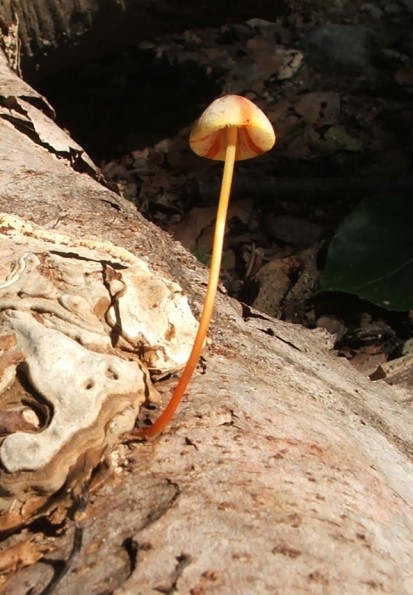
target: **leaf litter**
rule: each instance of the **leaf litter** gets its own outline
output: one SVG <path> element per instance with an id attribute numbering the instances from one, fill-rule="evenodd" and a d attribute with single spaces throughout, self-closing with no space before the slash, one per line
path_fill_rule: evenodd
<path id="1" fill-rule="evenodd" d="M 378 334 L 374 343 L 381 348 L 385 360 L 399 356 L 413 332 L 410 318 L 379 311 L 366 302 L 318 293 L 320 273 L 324 266 L 327 245 L 340 223 L 363 198 L 387 193 L 409 194 L 412 190 L 410 138 L 413 132 L 412 83 L 409 67 L 412 57 L 411 4 L 404 1 L 369 3 L 349 2 L 309 3 L 296 0 L 274 21 L 257 18 L 213 28 L 189 30 L 141 42 L 124 54 L 88 65 L 42 88 L 76 139 L 100 163 L 103 173 L 116 190 L 135 203 L 144 215 L 178 239 L 205 265 L 209 260 L 214 213 L 219 189 L 220 166 L 194 156 L 187 145 L 191 123 L 214 97 L 228 93 L 243 94 L 258 104 L 274 124 L 278 137 L 275 149 L 256 162 L 237 164 L 226 236 L 222 281 L 231 295 L 280 318 L 312 327 L 322 324 L 324 315 L 344 320 L 349 334 L 361 327 L 364 314 L 370 314 L 374 322 L 383 319 L 394 328 L 396 339 L 390 352 Z M 82 109 L 96 126 L 79 128 L 81 121 L 68 103 L 72 94 L 83 96 Z M 356 363 L 354 348 L 347 348 L 346 334 L 338 340 L 339 353 Z M 265 266 L 288 269 L 283 278 L 261 272 Z M 273 220 L 289 221 L 281 235 L 273 230 Z M 237 203 L 249 203 L 248 212 L 240 219 Z M 100 117 L 99 95 L 103 100 L 106 117 Z M 116 79 L 111 103 L 109 79 Z M 303 221 L 314 228 L 310 237 Z M 365 345 L 361 341 L 357 348 L 363 352 Z M 297 245 L 296 235 L 303 234 Z M 120 94 L 119 80 L 124 81 Z"/>
<path id="2" fill-rule="evenodd" d="M 238 164 L 227 228 L 222 280 L 231 295 L 279 318 L 312 327 L 323 324 L 324 316 L 345 321 L 346 332 L 337 338 L 338 354 L 345 356 L 366 373 L 375 371 L 377 361 L 363 340 L 354 346 L 354 338 L 365 325 L 366 314 L 371 318 L 370 340 L 384 361 L 401 355 L 404 344 L 413 334 L 410 317 L 383 312 L 364 302 L 318 293 L 320 273 L 324 265 L 326 246 L 341 221 L 364 197 L 394 190 L 400 194 L 412 189 L 413 181 L 410 175 L 411 155 L 402 129 L 413 131 L 413 111 L 411 107 L 412 79 L 407 75 L 412 36 L 402 23 L 412 8 L 402 2 L 394 3 L 391 10 L 386 2 L 373 5 L 348 2 L 344 8 L 336 1 L 327 9 L 324 3 L 315 3 L 309 13 L 307 3 L 295 2 L 288 16 L 271 22 L 256 18 L 243 23 L 167 36 L 139 45 L 159 59 L 188 69 L 195 62 L 210 80 L 216 94 L 241 93 L 254 100 L 265 110 L 275 127 L 278 137 L 276 149 L 253 164 Z M 107 177 L 118 184 L 121 192 L 136 203 L 144 215 L 168 231 L 203 262 L 208 264 L 220 168 L 195 158 L 187 147 L 189 123 L 174 134 L 142 149 L 127 150 L 131 136 L 121 138 L 118 147 L 120 157 L 102 160 L 102 169 Z M 375 331 L 382 321 L 394 328 L 394 338 L 390 347 L 381 333 Z M 145 142 L 136 130 L 135 143 Z M 198 111 L 206 104 L 201 101 Z"/>

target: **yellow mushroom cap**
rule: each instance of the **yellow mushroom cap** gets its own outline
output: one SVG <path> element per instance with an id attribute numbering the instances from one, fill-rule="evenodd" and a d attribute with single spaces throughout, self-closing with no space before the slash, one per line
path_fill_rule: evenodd
<path id="1" fill-rule="evenodd" d="M 189 143 L 193 151 L 198 155 L 215 160 L 225 160 L 227 141 L 226 129 L 232 125 L 238 128 L 236 160 L 245 160 L 261 154 L 269 150 L 273 147 L 276 138 L 272 124 L 266 116 L 256 105 L 246 98 L 238 95 L 227 95 L 213 101 L 204 111 L 194 125 L 190 133 Z"/>

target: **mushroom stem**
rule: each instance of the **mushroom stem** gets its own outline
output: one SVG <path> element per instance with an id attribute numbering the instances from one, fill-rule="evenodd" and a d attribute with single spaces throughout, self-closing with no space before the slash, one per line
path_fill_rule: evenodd
<path id="1" fill-rule="evenodd" d="M 219 280 L 227 215 L 236 154 L 238 133 L 236 126 L 230 126 L 226 128 L 227 142 L 221 188 L 216 221 L 214 235 L 209 277 L 205 299 L 196 337 L 188 360 L 176 387 L 165 409 L 156 421 L 150 426 L 139 431 L 139 437 L 149 438 L 162 431 L 172 417 L 182 399 L 200 357 L 208 330 L 213 311 L 214 303 Z"/>

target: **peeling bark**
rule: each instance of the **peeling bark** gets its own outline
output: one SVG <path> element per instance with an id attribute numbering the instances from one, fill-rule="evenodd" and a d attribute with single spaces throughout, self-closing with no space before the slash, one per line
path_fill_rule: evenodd
<path id="1" fill-rule="evenodd" d="M 57 592 L 70 594 L 112 592 L 122 595 L 144 593 L 325 593 L 358 594 L 380 592 L 404 594 L 413 593 L 413 414 L 410 396 L 378 380 L 373 383 L 330 352 L 331 343 L 326 334 L 273 320 L 220 295 L 211 332 L 212 343 L 205 349 L 205 370 L 199 370 L 173 423 L 163 435 L 147 443 L 136 443 L 131 436 L 123 438 L 125 458 L 118 472 L 107 477 L 94 492 L 82 515 L 66 522 L 66 532 L 48 542 L 55 558 L 68 559 L 76 526 L 83 528 L 83 542 Z M 0 175 L 0 210 L 76 238 L 92 235 L 113 242 L 144 258 L 154 268 L 184 286 L 196 313 L 204 291 L 207 272 L 178 244 L 140 217 L 133 206 L 100 184 L 90 173 L 76 171 L 68 154 L 56 156 L 51 138 L 63 134 L 42 113 L 42 136 L 36 139 L 31 132 L 37 129 L 36 110 L 24 111 L 32 126 L 18 126 L 19 110 L 12 105 L 0 114 L 0 134 L 3 157 Z M 52 568 L 44 560 L 20 570 L 5 587 L 3 593 L 25 592 L 29 586 L 44 587 L 51 577 Z M 18 101 L 27 95 L 27 87 L 3 68 Z M 166 402 L 172 382 L 157 384 Z"/>

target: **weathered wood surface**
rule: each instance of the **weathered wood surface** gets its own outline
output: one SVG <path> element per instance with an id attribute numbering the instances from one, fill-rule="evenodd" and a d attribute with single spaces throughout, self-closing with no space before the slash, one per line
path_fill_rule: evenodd
<path id="1" fill-rule="evenodd" d="M 130 443 L 126 448 L 127 464 L 100 487 L 92 496 L 83 517 L 84 542 L 72 568 L 56 591 L 63 594 L 115 592 L 119 595 L 161 593 L 269 593 L 338 593 L 342 594 L 387 593 L 408 594 L 413 592 L 413 418 L 411 397 L 380 381 L 369 381 L 329 351 L 329 341 L 323 333 L 285 324 L 247 311 L 223 294 L 219 296 L 211 332 L 212 342 L 205 351 L 205 372 L 198 371 L 184 403 L 167 433 L 147 443 Z M 132 206 L 78 168 L 90 171 L 77 147 L 64 150 L 61 131 L 34 108 L 23 117 L 31 119 L 34 127 L 19 125 L 19 114 L 12 104 L 0 114 L 0 210 L 77 238 L 92 235 L 109 240 L 143 257 L 154 269 L 175 279 L 186 289 L 196 314 L 205 288 L 206 273 L 181 246 L 142 219 Z M 50 566 L 41 562 L 21 570 L 5 589 L 4 593 L 21 593 L 46 584 L 52 573 Z M 71 548 L 72 522 L 68 522 L 69 529 L 54 541 L 55 550 L 47 557 L 66 558 Z M 18 82 L 2 63 L 2 75 L 14 84 L 14 95 L 27 97 L 27 89 L 18 90 Z M 42 138 L 35 130 L 41 120 Z"/>

